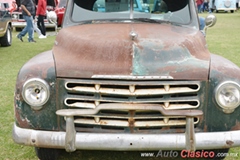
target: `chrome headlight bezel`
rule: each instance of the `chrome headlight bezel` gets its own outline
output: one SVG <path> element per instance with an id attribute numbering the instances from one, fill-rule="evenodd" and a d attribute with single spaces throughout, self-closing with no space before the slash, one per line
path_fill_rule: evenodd
<path id="1" fill-rule="evenodd" d="M 232 113 L 240 104 L 240 85 L 238 83 L 231 81 L 225 81 L 217 86 L 215 92 L 215 99 L 218 106 L 222 108 L 223 112 L 228 113 Z"/>
<path id="2" fill-rule="evenodd" d="M 24 100 L 27 104 L 31 106 L 32 109 L 36 110 L 40 110 L 44 104 L 46 104 L 49 99 L 50 95 L 50 88 L 48 84 L 45 80 L 38 78 L 34 78 L 27 80 L 24 84 L 22 90 L 22 96 Z"/>

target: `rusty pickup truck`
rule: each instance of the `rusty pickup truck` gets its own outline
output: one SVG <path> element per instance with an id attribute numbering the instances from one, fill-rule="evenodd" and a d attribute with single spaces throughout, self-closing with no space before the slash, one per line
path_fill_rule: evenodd
<path id="1" fill-rule="evenodd" d="M 35 147 L 37 155 L 41 160 L 56 159 L 58 149 L 64 149 L 68 152 L 73 152 L 77 150 L 124 150 L 128 151 L 141 150 L 173 150 L 194 152 L 200 150 L 220 150 L 228 151 L 229 147 L 240 147 L 240 71 L 239 67 L 223 57 L 213 54 L 208 50 L 204 34 L 200 29 L 200 23 L 195 4 L 195 0 L 76 0 L 69 0 L 67 4 L 62 27 L 56 38 L 53 48 L 34 57 L 21 68 L 17 77 L 14 99 L 15 117 L 15 123 L 13 129 L 13 138 L 16 143 Z M 214 25 L 217 19 L 211 13 L 205 20 L 206 28 Z"/>

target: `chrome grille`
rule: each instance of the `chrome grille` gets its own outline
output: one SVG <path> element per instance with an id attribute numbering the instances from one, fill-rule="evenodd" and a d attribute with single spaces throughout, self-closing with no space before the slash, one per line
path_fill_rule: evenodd
<path id="1" fill-rule="evenodd" d="M 71 80 L 62 80 L 62 84 L 64 84 L 64 89 L 68 93 L 64 100 L 65 110 L 61 113 L 64 117 L 64 111 L 66 115 L 71 112 L 71 115 L 74 115 L 74 122 L 77 131 L 92 131 L 108 129 L 113 130 L 133 130 L 164 129 L 164 127 L 175 127 L 184 131 L 186 124 L 186 115 L 181 114 L 185 111 L 196 110 L 200 105 L 200 97 L 199 92 L 201 88 L 201 83 L 197 81 L 167 81 L 145 80 L 117 80 L 85 79 L 75 80 L 69 79 Z M 199 123 L 199 117 L 194 115 L 194 124 Z M 166 114 L 162 111 L 171 111 Z"/>
<path id="2" fill-rule="evenodd" d="M 75 94 L 78 96 L 70 96 L 66 98 L 64 102 L 66 106 L 70 107 L 85 108 L 96 108 L 99 104 L 104 103 L 151 103 L 160 104 L 166 109 L 188 109 L 197 108 L 200 104 L 197 94 L 200 88 L 200 84 L 197 82 L 176 82 L 142 81 L 136 81 L 132 82 L 122 81 L 101 81 L 91 80 L 93 81 L 85 80 L 80 80 L 78 81 L 68 81 L 65 83 L 65 87 L 68 93 Z"/>

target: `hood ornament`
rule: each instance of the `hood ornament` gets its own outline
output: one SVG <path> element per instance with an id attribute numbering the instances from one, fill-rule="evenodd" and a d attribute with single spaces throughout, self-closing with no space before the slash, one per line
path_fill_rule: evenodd
<path id="1" fill-rule="evenodd" d="M 130 36 L 132 40 L 136 40 L 136 39 L 138 36 L 138 34 L 133 31 L 131 33 L 130 31 Z"/>

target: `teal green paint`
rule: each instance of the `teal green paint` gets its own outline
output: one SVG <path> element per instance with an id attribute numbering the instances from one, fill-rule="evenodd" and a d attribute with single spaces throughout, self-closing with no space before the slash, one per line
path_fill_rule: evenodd
<path id="1" fill-rule="evenodd" d="M 165 76 L 171 76 L 171 73 L 179 73 L 183 72 L 188 73 L 186 72 L 191 72 L 190 69 L 193 68 L 197 71 L 199 69 L 205 69 L 207 72 L 209 65 L 209 61 L 198 59 L 191 54 L 189 50 L 185 47 L 183 46 L 175 45 L 171 46 L 171 48 L 165 46 L 161 43 L 154 42 L 139 42 L 138 45 L 135 45 L 133 51 L 134 51 L 133 55 L 133 70 L 132 74 L 138 76 L 146 76 L 150 75 Z"/>
<path id="2" fill-rule="evenodd" d="M 140 48 L 134 47 L 134 48 L 133 52 L 134 51 L 133 55 L 134 53 L 133 62 L 133 75 L 136 76 L 140 76 L 147 75 L 147 70 L 146 66 L 143 65 L 143 62 L 141 52 L 139 49 Z"/>

